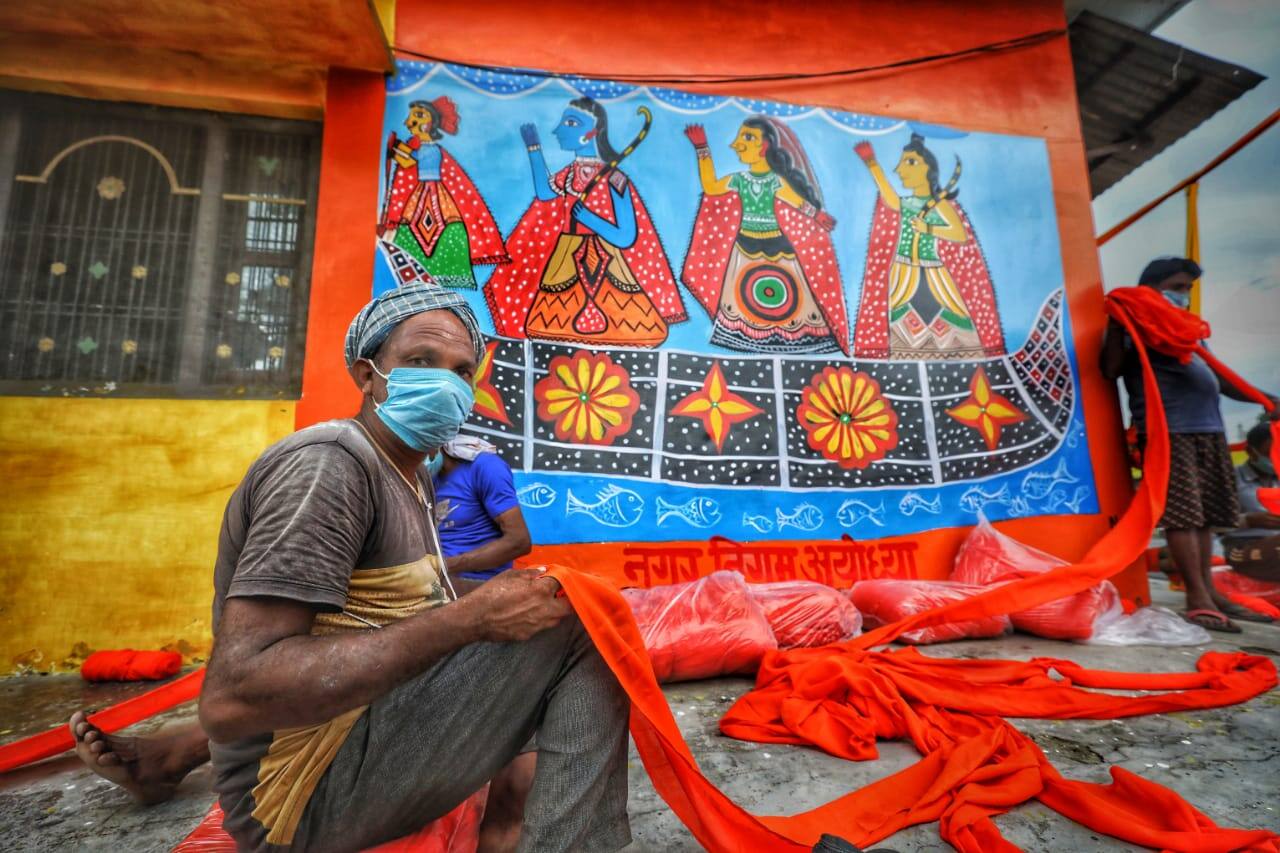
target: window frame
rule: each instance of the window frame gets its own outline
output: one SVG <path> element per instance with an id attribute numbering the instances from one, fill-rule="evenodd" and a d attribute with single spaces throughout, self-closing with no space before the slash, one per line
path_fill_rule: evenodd
<path id="1" fill-rule="evenodd" d="M 196 209 L 188 236 L 186 297 L 178 334 L 176 382 L 103 382 L 93 378 L 28 379 L 0 378 L 0 396 L 177 398 L 182 399 L 300 399 L 312 276 L 323 135 L 323 123 L 161 106 L 143 103 L 104 101 L 0 88 L 0 253 L 8 245 L 10 210 L 19 172 L 18 160 L 25 112 L 91 108 L 94 116 L 131 120 L 165 121 L 197 126 L 204 131 L 205 142 Z M 210 381 L 209 336 L 214 330 L 215 297 L 225 274 L 219 261 L 224 235 L 222 229 L 227 204 L 269 201 L 269 197 L 241 195 L 225 183 L 233 165 L 228 158 L 228 144 L 233 133 L 240 131 L 292 136 L 308 139 L 304 192 L 295 198 L 305 210 L 299 226 L 297 260 L 284 354 L 284 382 L 244 384 Z M 255 252 L 246 246 L 239 254 L 246 259 Z"/>

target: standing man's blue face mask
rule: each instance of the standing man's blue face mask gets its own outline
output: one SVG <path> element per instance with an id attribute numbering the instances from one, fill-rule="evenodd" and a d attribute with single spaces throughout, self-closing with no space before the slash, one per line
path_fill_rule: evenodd
<path id="1" fill-rule="evenodd" d="M 1191 291 L 1180 291 L 1164 290 L 1160 292 L 1164 298 L 1174 306 L 1184 310 L 1189 310 L 1191 303 Z"/>
<path id="2" fill-rule="evenodd" d="M 417 368 L 397 367 L 384 375 L 370 359 L 366 359 L 376 373 L 386 381 L 387 397 L 382 403 L 375 403 L 375 411 L 380 420 L 406 445 L 422 453 L 436 449 L 456 437 L 462 425 L 469 416 L 474 405 L 474 393 L 472 387 L 454 372 L 437 368 Z"/>

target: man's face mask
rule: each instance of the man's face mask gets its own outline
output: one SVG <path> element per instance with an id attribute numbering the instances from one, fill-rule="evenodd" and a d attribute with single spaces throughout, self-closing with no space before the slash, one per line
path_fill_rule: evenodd
<path id="1" fill-rule="evenodd" d="M 1163 297 L 1174 306 L 1183 310 L 1189 310 L 1191 303 L 1191 295 L 1190 291 L 1162 290 Z"/>
<path id="2" fill-rule="evenodd" d="M 455 437 L 474 407 L 474 392 L 469 384 L 452 371 L 436 368 L 417 368 L 397 367 L 384 375 L 370 359 L 366 359 L 376 373 L 386 381 L 387 397 L 380 403 L 375 403 L 376 414 L 389 429 L 408 446 L 420 452 L 436 449 Z"/>

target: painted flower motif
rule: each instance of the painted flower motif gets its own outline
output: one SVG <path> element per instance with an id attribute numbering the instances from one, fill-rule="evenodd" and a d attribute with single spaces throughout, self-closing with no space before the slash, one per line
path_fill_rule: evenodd
<path id="1" fill-rule="evenodd" d="M 224 280 L 225 283 L 230 286 L 236 286 L 240 284 L 241 280 L 240 274 L 236 272 L 230 272 L 225 275 Z"/>
<path id="2" fill-rule="evenodd" d="M 143 265 L 134 265 L 131 270 L 131 277 L 136 280 L 141 280 L 145 279 L 148 273 L 147 267 Z"/>
<path id="3" fill-rule="evenodd" d="M 91 337 L 87 336 L 77 341 L 76 346 L 83 355 L 88 355 L 95 351 L 98 347 L 98 343 Z"/>
<path id="4" fill-rule="evenodd" d="M 110 200 L 118 199 L 122 195 L 125 190 L 125 184 L 123 180 L 114 176 L 108 176 L 101 179 L 98 183 L 96 188 L 98 193 L 103 199 Z"/>
<path id="5" fill-rule="evenodd" d="M 138 350 L 138 342 L 133 339 L 127 339 L 122 342 L 121 347 L 122 352 L 127 355 L 136 354 Z"/>
<path id="6" fill-rule="evenodd" d="M 53 338 L 45 336 L 40 338 L 37 344 L 37 348 L 39 352 L 46 353 L 51 352 L 55 346 L 55 342 Z"/>
<path id="7" fill-rule="evenodd" d="M 88 268 L 88 272 L 93 276 L 95 280 L 100 280 L 108 273 L 110 268 L 100 260 L 97 260 L 93 265 Z"/>
<path id="8" fill-rule="evenodd" d="M 268 351 L 269 358 L 278 359 L 282 358 L 284 354 L 283 348 L 279 346 L 273 346 Z"/>
<path id="9" fill-rule="evenodd" d="M 232 354 L 232 348 L 227 344 L 219 344 L 215 351 L 217 357 L 221 359 L 228 359 Z"/>
<path id="10" fill-rule="evenodd" d="M 277 274 L 274 278 L 275 285 L 282 288 L 287 288 L 291 286 L 291 280 L 290 276 L 283 274 Z"/>
<path id="11" fill-rule="evenodd" d="M 67 265 L 60 261 L 51 263 L 50 268 L 50 273 L 55 276 L 63 276 L 67 271 Z"/>
<path id="12" fill-rule="evenodd" d="M 475 400 L 473 411 L 478 414 L 507 425 L 511 423 L 501 393 L 493 383 L 492 376 L 494 354 L 498 345 L 497 341 L 491 341 L 486 346 L 484 355 L 477 370 L 473 384 Z"/>
<path id="13" fill-rule="evenodd" d="M 979 367 L 970 380 L 970 396 L 958 406 L 946 410 L 947 414 L 957 421 L 978 431 L 989 450 L 994 450 L 998 444 L 1003 426 L 1026 420 L 1028 415 L 1018 409 L 1006 398 L 994 392 L 984 368 Z"/>
<path id="14" fill-rule="evenodd" d="M 557 439 L 581 444 L 608 445 L 631 429 L 632 419 L 639 406 L 639 396 L 631 386 L 627 372 L 606 354 L 579 350 L 571 356 L 557 356 L 551 360 L 548 375 L 539 381 L 534 388 L 538 418 L 552 424 Z"/>
<path id="15" fill-rule="evenodd" d="M 733 426 L 762 413 L 760 409 L 729 389 L 718 360 L 706 375 L 701 389 L 683 398 L 671 411 L 672 415 L 685 416 L 701 420 L 707 433 L 715 443 L 717 452 L 722 451 L 724 442 Z"/>
<path id="16" fill-rule="evenodd" d="M 813 377 L 802 393 L 802 400 L 797 409 L 798 422 L 806 431 L 809 446 L 845 469 L 862 468 L 883 457 L 898 444 L 898 418 L 889 401 L 882 396 L 878 383 L 865 373 L 843 366 L 838 368 L 827 367 Z"/>

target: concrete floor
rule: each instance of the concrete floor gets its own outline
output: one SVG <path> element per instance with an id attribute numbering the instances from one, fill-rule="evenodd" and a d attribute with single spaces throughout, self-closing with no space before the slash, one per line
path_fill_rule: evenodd
<path id="1" fill-rule="evenodd" d="M 1067 777 L 1105 783 L 1109 765 L 1118 765 L 1174 789 L 1222 825 L 1280 830 L 1280 693 L 1272 692 L 1243 705 L 1208 711 L 1106 721 L 1019 721 Z M 86 770 L 74 757 L 64 757 L 0 776 L 0 850 L 168 850 L 196 824 L 213 800 L 209 767 L 194 771 L 171 802 L 152 807 L 136 806 L 127 795 Z M 665 691 L 684 734 L 707 776 L 736 801 L 759 814 L 787 814 L 810 808 L 908 766 L 919 758 L 911 746 L 882 742 L 879 762 L 849 763 L 809 749 L 739 742 L 720 735 L 715 724 L 728 705 L 751 687 L 747 679 L 722 679 L 671 686 Z M 0 742 L 7 742 L 64 720 L 77 708 L 106 706 L 138 691 L 137 686 L 89 686 L 73 675 L 0 679 Z M 935 656 L 1025 659 L 1039 655 L 1069 658 L 1089 666 L 1122 670 L 1179 671 L 1190 670 L 1202 649 L 1116 648 L 1081 646 L 1016 635 L 999 640 L 963 642 L 929 648 Z M 1113 851 L 1139 849 L 1091 833 L 1033 801 L 996 820 L 1009 840 L 1028 851 Z M 630 764 L 633 851 L 697 851 L 699 847 L 657 797 L 633 749 Z M 1214 635 L 1213 650 L 1246 650 L 1280 659 L 1280 627 L 1247 624 L 1241 635 Z M 901 851 L 946 851 L 934 824 L 927 824 L 902 831 L 879 845 Z M 137 727 L 140 732 L 193 717 L 189 705 Z M 1156 602 L 1176 607 L 1178 595 L 1156 589 Z"/>

